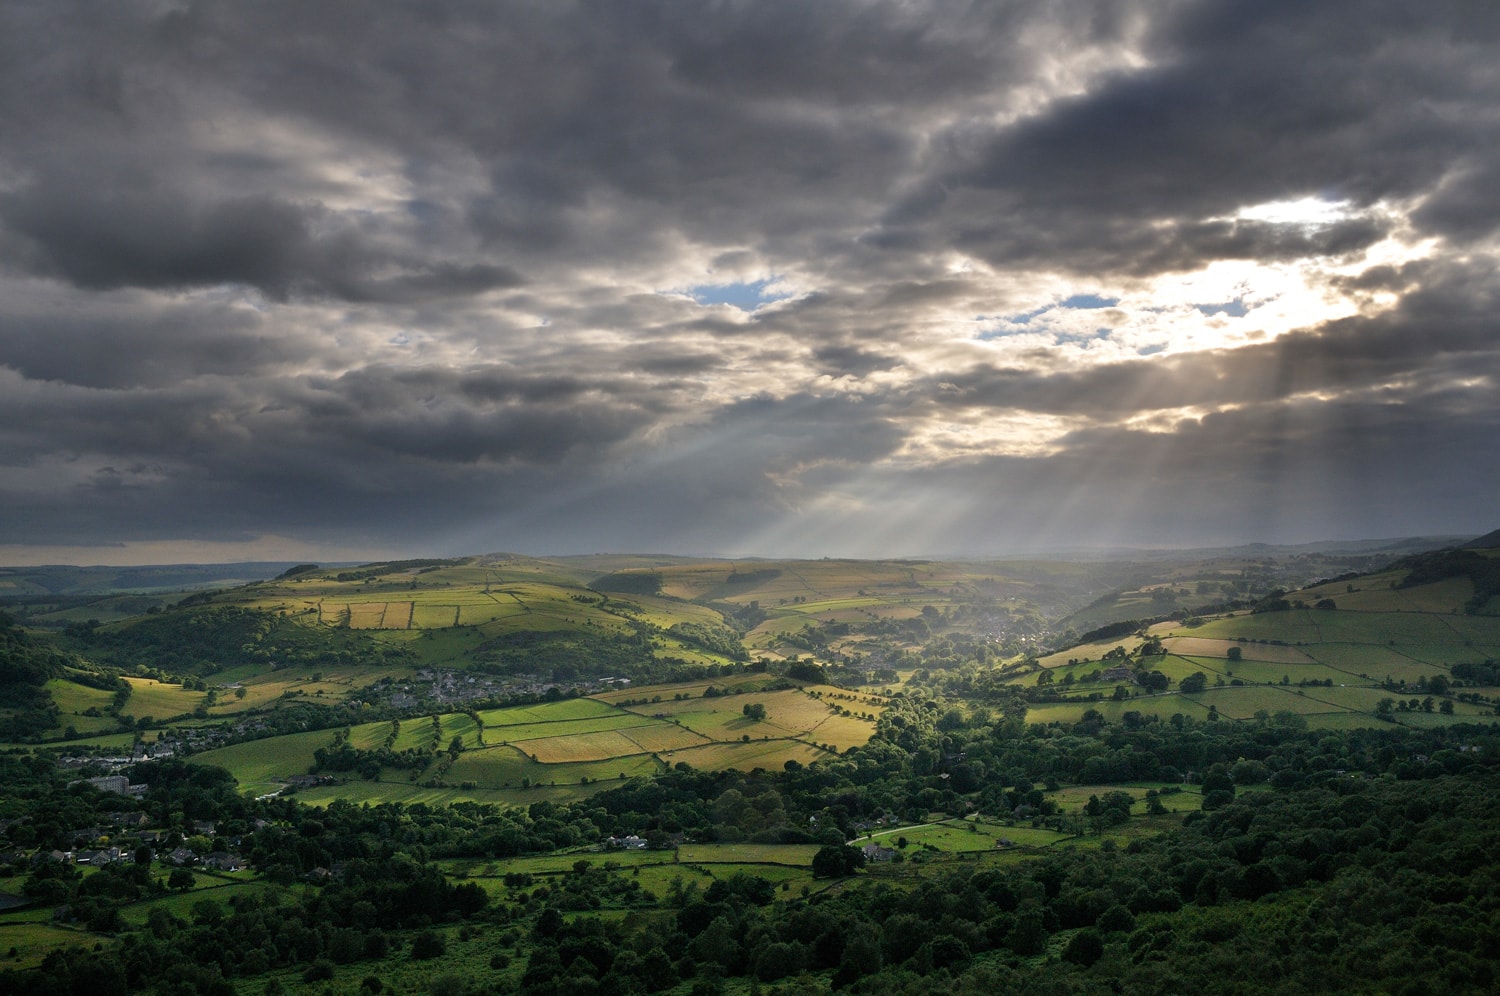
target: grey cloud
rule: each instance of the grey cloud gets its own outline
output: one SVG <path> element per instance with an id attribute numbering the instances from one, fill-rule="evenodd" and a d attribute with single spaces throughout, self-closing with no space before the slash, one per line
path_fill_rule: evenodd
<path id="1" fill-rule="evenodd" d="M 902 361 L 893 357 L 868 351 L 852 346 L 837 346 L 832 345 L 814 349 L 814 356 L 825 372 L 832 376 L 847 374 L 862 376 L 878 371 L 887 370 L 902 365 Z"/>
<path id="2" fill-rule="evenodd" d="M 114 542 L 125 536 L 400 536 L 415 549 L 724 548 L 772 537 L 789 553 L 827 547 L 876 554 L 1032 542 L 1047 532 L 1129 542 L 1132 522 L 1154 539 L 1278 538 L 1293 528 L 1408 532 L 1399 510 L 1450 533 L 1480 513 L 1496 479 L 1492 393 L 1500 373 L 1493 249 L 1498 142 L 1493 77 L 1500 21 L 1493 3 L 1077 2 L 724 4 L 694 10 L 656 2 L 75 4 L 37 0 L 0 11 L 0 542 Z M 1436 239 L 1429 258 L 1326 277 L 1328 290 L 1394 307 L 1248 346 L 1075 369 L 1060 351 L 933 371 L 932 328 L 1050 299 L 1067 276 L 1118 285 L 1219 260 L 1349 262 L 1405 225 Z M 1081 425 L 1053 455 L 920 462 L 902 455 L 913 434 L 985 410 L 1063 415 Z M 806 293 L 747 316 L 654 292 L 708 275 L 779 274 Z M 1348 200 L 1355 215 L 1321 227 L 1232 219 L 1247 204 L 1305 196 Z M 1131 416 L 1187 406 L 1235 407 L 1152 434 L 1120 427 Z M 822 376 L 864 378 L 859 397 L 818 396 Z M 774 379 L 780 395 L 740 396 Z"/>
<path id="3" fill-rule="evenodd" d="M 96 302 L 77 302 L 62 308 L 54 298 L 26 302 L 13 285 L 12 307 L 0 310 L 0 366 L 7 366 L 33 380 L 48 380 L 96 388 L 164 387 L 200 376 L 255 376 L 307 361 L 317 355 L 317 347 L 305 339 L 281 333 L 252 312 L 207 302 L 167 306 L 136 294 L 114 294 Z"/>
<path id="4" fill-rule="evenodd" d="M 0 199 L 0 219 L 34 244 L 38 270 L 56 274 L 85 289 L 111 289 L 120 287 L 179 288 L 236 283 L 255 287 L 272 298 L 333 295 L 355 301 L 397 303 L 447 295 L 469 295 L 518 286 L 522 279 L 510 268 L 487 263 L 460 264 L 439 260 L 404 267 L 399 256 L 375 250 L 352 228 L 319 236 L 314 230 L 329 224 L 328 212 L 315 205 L 298 206 L 267 197 L 234 197 L 197 205 L 181 194 L 158 189 L 90 190 L 51 179 Z M 385 277 L 382 270 L 407 270 Z"/>

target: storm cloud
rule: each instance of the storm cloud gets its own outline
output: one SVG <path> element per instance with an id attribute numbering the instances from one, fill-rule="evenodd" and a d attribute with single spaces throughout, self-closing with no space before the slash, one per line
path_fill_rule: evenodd
<path id="1" fill-rule="evenodd" d="M 161 550 L 239 550 L 238 560 L 301 543 L 323 556 L 617 550 L 885 555 L 1014 550 L 1085 543 L 1174 545 L 1491 530 L 1500 459 L 1495 439 L 1500 379 L 1500 12 L 1485 0 L 1305 4 L 1238 2 L 664 3 L 21 2 L 0 8 L 0 546 L 4 559 L 155 559 Z"/>

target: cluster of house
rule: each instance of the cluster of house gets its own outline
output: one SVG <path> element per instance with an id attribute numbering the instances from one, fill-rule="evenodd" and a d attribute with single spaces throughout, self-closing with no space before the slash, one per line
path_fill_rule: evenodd
<path id="1" fill-rule="evenodd" d="M 107 813 L 108 826 L 81 827 L 64 833 L 64 839 L 73 845 L 68 849 L 11 850 L 0 854 L 0 866 L 27 867 L 49 862 L 65 862 L 82 866 L 101 867 L 113 864 L 134 864 L 142 848 L 150 851 L 154 859 L 168 865 L 227 872 L 243 870 L 248 867 L 247 859 L 232 850 L 218 849 L 202 854 L 186 846 L 166 847 L 174 836 L 180 839 L 180 833 L 147 828 L 149 820 L 146 814 L 137 812 Z M 191 830 L 193 835 L 214 839 L 217 826 L 211 821 L 194 821 Z M 0 831 L 19 821 L 8 820 Z M 95 846 L 97 841 L 108 839 L 108 845 Z M 239 842 L 227 842 L 231 847 Z"/>
<path id="2" fill-rule="evenodd" d="M 260 720 L 244 720 L 232 726 L 191 727 L 157 732 L 155 741 L 148 743 L 144 740 L 134 743 L 128 755 L 85 753 L 57 758 L 57 766 L 64 769 L 100 766 L 111 772 L 119 772 L 137 763 L 189 755 L 224 746 L 235 738 L 258 733 L 272 733 L 267 723 Z M 74 748 L 89 751 L 87 747 Z"/>

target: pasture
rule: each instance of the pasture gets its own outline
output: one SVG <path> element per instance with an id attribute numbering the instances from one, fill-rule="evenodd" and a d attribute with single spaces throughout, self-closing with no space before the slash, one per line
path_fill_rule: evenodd
<path id="1" fill-rule="evenodd" d="M 778 844 L 718 843 L 684 843 L 677 848 L 677 862 L 685 864 L 776 864 L 810 868 L 814 854 L 820 849 L 818 844 Z"/>
<path id="2" fill-rule="evenodd" d="M 580 761 L 600 761 L 615 757 L 623 757 L 642 752 L 639 744 L 615 730 L 602 731 L 573 735 L 564 735 L 515 742 L 514 746 L 534 760 L 544 764 L 561 764 Z"/>
<path id="3" fill-rule="evenodd" d="M 772 692 L 756 692 L 707 698 L 668 701 L 628 707 L 632 711 L 640 715 L 665 717 L 710 740 L 721 741 L 739 739 L 747 735 L 754 739 L 770 737 L 806 736 L 834 715 L 828 706 L 801 690 L 788 689 Z M 744 707 L 752 704 L 765 706 L 765 720 L 753 720 L 743 714 Z"/>
<path id="4" fill-rule="evenodd" d="M 1239 648 L 1244 660 L 1269 662 L 1283 664 L 1308 664 L 1316 662 L 1302 648 L 1282 645 L 1251 643 L 1240 643 L 1235 641 L 1197 637 L 1168 637 L 1162 641 L 1164 647 L 1174 654 L 1191 657 L 1207 657 L 1226 659 L 1231 648 Z"/>
<path id="5" fill-rule="evenodd" d="M 575 737 L 629 727 L 650 725 L 653 721 L 637 714 L 616 710 L 611 714 L 582 719 L 495 726 L 485 723 L 486 744 L 532 742 L 543 739 Z"/>
<path id="6" fill-rule="evenodd" d="M 45 688 L 60 712 L 72 716 L 79 716 L 90 708 L 104 711 L 112 704 L 113 693 L 107 690 L 94 688 L 59 678 L 55 678 L 46 682 Z"/>
<path id="7" fill-rule="evenodd" d="M 241 790 L 261 794 L 276 790 L 288 776 L 307 773 L 314 763 L 313 753 L 317 748 L 330 745 L 337 731 L 330 729 L 291 734 L 266 739 L 250 741 L 201 753 L 192 757 L 190 762 L 222 767 L 230 771 L 238 781 Z"/>
<path id="8" fill-rule="evenodd" d="M 481 711 L 480 715 L 487 729 L 516 725 L 587 719 L 602 716 L 617 715 L 617 710 L 601 701 L 601 696 L 573 699 L 532 706 L 513 707 Z"/>
<path id="9" fill-rule="evenodd" d="M 875 722 L 850 716 L 830 715 L 805 733 L 804 737 L 811 742 L 828 745 L 840 751 L 868 743 L 875 730 Z"/>
<path id="10" fill-rule="evenodd" d="M 758 768 L 770 771 L 783 769 L 787 761 L 794 760 L 804 765 L 830 756 L 827 752 L 798 740 L 785 739 L 781 740 L 753 740 L 749 742 L 712 743 L 708 745 L 663 753 L 661 758 L 669 764 L 686 763 L 693 767 L 705 770 L 734 770 L 749 771 Z"/>

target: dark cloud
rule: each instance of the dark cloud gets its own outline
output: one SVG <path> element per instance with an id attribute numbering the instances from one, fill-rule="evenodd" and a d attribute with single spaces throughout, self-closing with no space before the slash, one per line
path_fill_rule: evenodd
<path id="1" fill-rule="evenodd" d="M 1447 208 L 1478 200 L 1484 168 L 1497 146 L 1489 72 L 1495 45 L 1487 32 L 1469 35 L 1458 26 L 1494 20 L 1485 4 L 1267 4 L 1252 1 L 1188 6 L 1184 17 L 1160 19 L 1149 44 L 1159 63 L 1149 69 L 1119 76 L 982 141 L 952 147 L 957 167 L 933 178 L 891 212 L 883 245 L 924 243 L 938 217 L 943 234 L 995 263 L 1044 262 L 1083 272 L 1113 269 L 1136 273 L 1183 270 L 1222 258 L 1282 258 L 1350 252 L 1380 237 L 1380 225 L 1367 220 L 1312 233 L 1297 227 L 1221 222 L 1241 208 L 1285 198 L 1320 196 L 1362 207 L 1444 191 L 1416 220 L 1433 233 L 1463 237 L 1492 228 L 1488 202 L 1475 214 Z"/>

